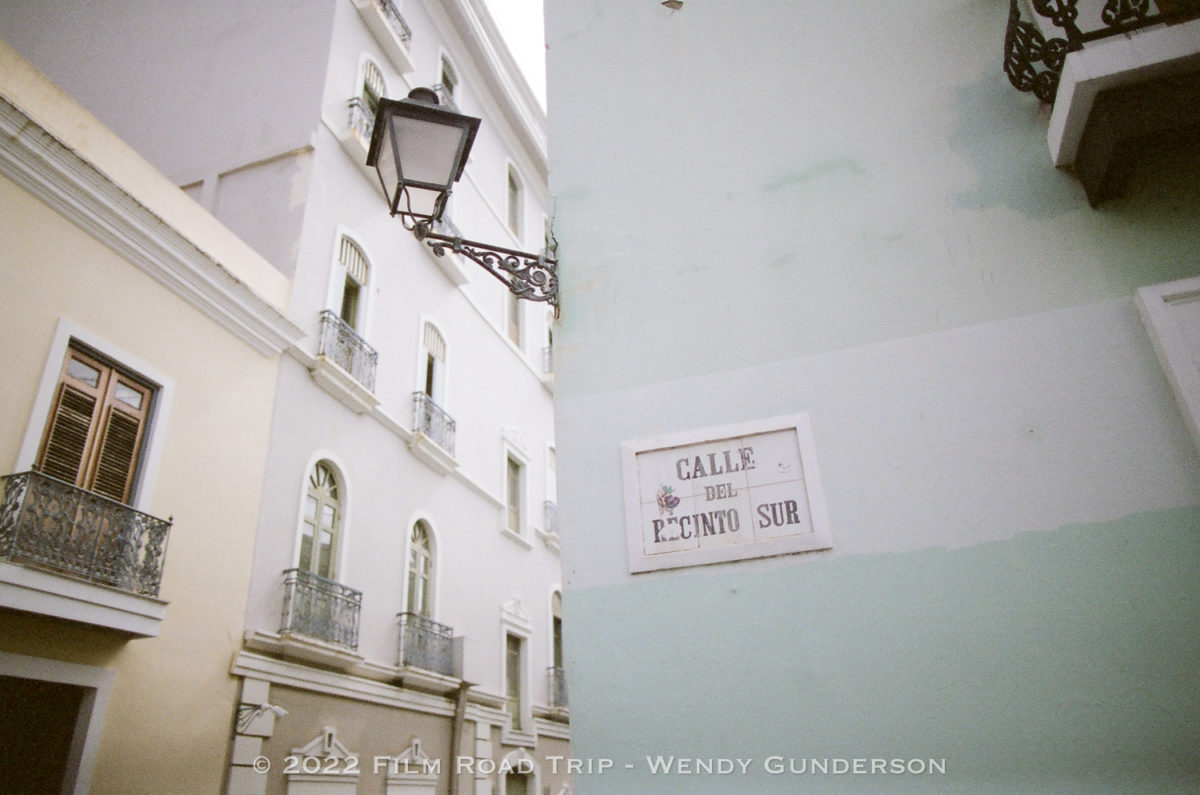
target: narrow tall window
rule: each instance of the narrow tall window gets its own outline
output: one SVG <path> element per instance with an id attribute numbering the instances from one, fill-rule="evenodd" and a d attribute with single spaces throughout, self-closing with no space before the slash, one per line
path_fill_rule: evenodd
<path id="1" fill-rule="evenodd" d="M 408 576 L 408 590 L 407 611 L 429 618 L 431 611 L 431 588 L 433 563 L 430 533 L 425 522 L 419 521 L 414 524 L 411 535 Z"/>
<path id="2" fill-rule="evenodd" d="M 510 230 L 519 240 L 521 236 L 522 205 L 522 195 L 521 184 L 513 168 L 510 166 L 507 171 L 507 223 Z"/>
<path id="3" fill-rule="evenodd" d="M 554 667 L 560 668 L 564 666 L 563 658 L 562 615 L 561 593 L 555 592 L 552 597 L 552 663 Z"/>
<path id="4" fill-rule="evenodd" d="M 319 461 L 309 475 L 306 493 L 300 552 L 298 568 L 333 580 L 337 541 L 340 529 L 342 512 L 338 479 L 332 466 L 326 461 Z"/>
<path id="5" fill-rule="evenodd" d="M 459 80 L 456 71 L 446 55 L 441 56 L 440 80 L 440 84 L 444 92 L 445 98 L 452 107 L 455 105 L 455 94 Z"/>
<path id="6" fill-rule="evenodd" d="M 377 110 L 380 98 L 386 95 L 386 85 L 382 74 L 378 66 L 370 60 L 365 60 L 363 66 L 363 83 L 361 97 L 364 103 L 373 115 Z"/>
<path id="7" fill-rule="evenodd" d="M 522 726 L 522 672 L 523 640 L 519 636 L 506 633 L 506 661 L 505 670 L 507 707 L 511 718 L 513 730 L 520 730 Z"/>
<path id="8" fill-rule="evenodd" d="M 521 494 L 522 490 L 522 465 L 509 455 L 506 460 L 506 488 L 507 516 L 506 525 L 507 529 L 516 534 L 521 535 L 522 519 Z"/>
<path id="9" fill-rule="evenodd" d="M 67 352 L 35 468 L 46 474 L 122 503 L 130 500 L 153 392 L 152 387 L 118 368 L 72 346 Z"/>
<path id="10" fill-rule="evenodd" d="M 363 331 L 360 326 L 366 286 L 369 272 L 368 260 L 358 245 L 348 237 L 342 237 L 339 246 L 338 261 L 346 269 L 339 310 L 339 315 L 346 324 L 356 331 Z"/>
<path id="11" fill-rule="evenodd" d="M 427 322 L 424 326 L 423 334 L 422 391 L 437 404 L 441 405 L 443 400 L 444 372 L 446 353 L 446 347 L 444 339 L 436 327 Z"/>

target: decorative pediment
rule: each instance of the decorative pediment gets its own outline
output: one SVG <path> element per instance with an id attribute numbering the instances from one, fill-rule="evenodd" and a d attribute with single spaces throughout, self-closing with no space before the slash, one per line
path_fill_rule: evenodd
<path id="1" fill-rule="evenodd" d="M 504 624 L 521 630 L 528 634 L 532 634 L 533 628 L 532 620 L 524 608 L 519 597 L 515 596 L 501 606 L 501 619 Z"/>
<path id="2" fill-rule="evenodd" d="M 318 736 L 301 748 L 292 748 L 292 754 L 304 757 L 331 758 L 345 759 L 356 755 L 349 751 L 336 737 L 336 732 L 332 727 L 326 726 Z"/>

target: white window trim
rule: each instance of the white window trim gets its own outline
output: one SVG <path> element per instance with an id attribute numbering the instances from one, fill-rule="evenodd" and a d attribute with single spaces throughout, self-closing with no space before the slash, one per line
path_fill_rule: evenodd
<path id="1" fill-rule="evenodd" d="M 1138 290 L 1135 301 L 1156 353 L 1196 447 L 1200 451 L 1200 349 L 1194 341 L 1190 344 L 1180 320 L 1179 314 L 1188 313 L 1197 315 L 1196 328 L 1200 328 L 1200 276 L 1144 287 Z"/>
<path id="2" fill-rule="evenodd" d="M 361 287 L 359 313 L 360 319 L 359 328 L 355 331 L 363 340 L 370 341 L 372 325 L 371 324 L 373 303 L 371 299 L 376 273 L 374 264 L 376 260 L 362 238 L 339 224 L 336 230 L 333 241 L 330 272 L 325 303 L 325 307 L 340 317 L 341 302 L 347 273 L 345 265 L 340 262 L 340 250 L 342 238 L 346 238 L 353 242 L 362 252 L 367 261 L 367 283 Z"/>
<path id="3" fill-rule="evenodd" d="M 373 58 L 369 53 L 364 52 L 360 54 L 358 65 L 356 71 L 356 80 L 352 97 L 361 97 L 366 81 L 366 72 L 368 63 L 373 64 L 380 74 L 383 84 L 383 91 L 380 95 L 381 99 L 389 96 L 390 84 L 386 71 L 377 59 Z"/>
<path id="4" fill-rule="evenodd" d="M 401 595 L 401 612 L 409 612 L 408 595 L 409 558 L 411 551 L 411 531 L 418 521 L 424 522 L 429 532 L 431 561 L 429 593 L 429 617 L 434 618 L 438 615 L 437 611 L 439 602 L 438 591 L 440 576 L 439 532 L 435 523 L 429 513 L 419 509 L 410 515 L 404 537 L 402 554 L 403 566 L 403 589 Z"/>
<path id="5" fill-rule="evenodd" d="M 307 483 L 315 465 L 322 460 L 328 461 L 335 469 L 339 484 L 339 501 L 341 505 L 341 525 L 338 530 L 335 552 L 334 576 L 329 579 L 345 584 L 345 569 L 350 538 L 351 518 L 351 503 L 350 496 L 352 492 L 346 467 L 341 458 L 331 450 L 321 449 L 314 452 L 308 460 L 301 474 L 296 502 L 296 522 L 290 568 L 294 569 L 299 567 L 300 555 L 304 525 L 304 507 L 307 494 Z"/>
<path id="6" fill-rule="evenodd" d="M 519 542 L 527 548 L 532 548 L 530 541 L 531 532 L 530 469 L 531 457 L 525 449 L 519 432 L 506 427 L 502 432 L 502 475 L 501 492 L 503 496 L 501 514 L 501 531 L 503 535 Z M 519 533 L 513 533 L 508 527 L 507 515 L 508 511 L 508 461 L 510 457 L 518 463 L 521 468 L 521 481 L 519 485 L 521 506 Z"/>
<path id="7" fill-rule="evenodd" d="M 516 243 L 518 248 L 522 247 L 525 235 L 527 213 L 525 207 L 527 199 L 526 181 L 523 176 L 521 171 L 512 159 L 506 158 L 506 166 L 504 174 L 504 200 L 502 204 L 504 209 L 503 226 Z M 509 225 L 509 203 L 508 180 L 510 176 L 515 179 L 517 187 L 517 228 L 515 232 Z"/>
<path id="8" fill-rule="evenodd" d="M 523 728 L 519 730 L 514 729 L 506 709 L 504 722 L 501 728 L 501 742 L 510 745 L 532 746 L 536 741 L 536 731 L 533 724 L 531 690 L 532 677 L 531 652 L 531 641 L 533 634 L 533 623 L 519 599 L 515 597 L 502 605 L 499 625 L 500 671 L 500 680 L 507 700 L 507 636 L 512 635 L 521 638 L 521 719 Z"/>
<path id="9" fill-rule="evenodd" d="M 450 376 L 448 364 L 451 359 L 451 345 L 444 331 L 445 326 L 432 316 L 422 313 L 419 318 L 418 331 L 416 343 L 416 370 L 414 376 L 414 392 L 424 392 L 426 357 L 427 350 L 424 342 L 426 324 L 432 325 L 441 337 L 445 348 L 445 353 L 441 364 L 440 389 L 441 395 L 433 400 L 444 411 L 450 413 L 446 405 L 447 397 L 450 393 Z"/>
<path id="10" fill-rule="evenodd" d="M 133 372 L 152 383 L 155 389 L 139 466 L 137 470 L 129 506 L 147 513 L 154 486 L 175 388 L 174 380 L 140 358 L 111 343 L 106 339 L 68 319 L 60 317 L 52 341 L 17 458 L 15 472 L 23 472 L 33 468 L 45 429 L 70 341 L 74 339 L 98 351 L 125 369 Z"/>
<path id="11" fill-rule="evenodd" d="M 0 652 L 0 675 L 77 686 L 87 690 L 80 704 L 68 756 L 61 792 L 84 795 L 88 792 L 106 712 L 115 676 L 114 672 L 108 669 L 10 653 Z"/>

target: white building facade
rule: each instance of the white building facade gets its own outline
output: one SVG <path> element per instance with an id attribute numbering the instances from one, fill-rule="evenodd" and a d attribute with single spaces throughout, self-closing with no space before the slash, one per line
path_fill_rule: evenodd
<path id="1" fill-rule="evenodd" d="M 319 783 L 330 791 L 557 793 L 570 789 L 565 766 L 546 762 L 570 747 L 562 659 L 550 340 L 551 306 L 514 300 L 500 281 L 455 254 L 439 257 L 389 217 L 376 176 L 364 167 L 374 101 L 433 85 L 444 102 L 484 121 L 441 231 L 535 253 L 544 247 L 549 221 L 544 113 L 517 70 L 481 2 L 334 0 L 322 3 L 221 3 L 170 15 L 155 7 L 47 11 L 43 4 L 17 4 L 0 14 L 0 33 L 293 280 L 289 317 L 309 335 L 282 359 L 242 646 L 229 668 L 242 682 L 227 779 L 229 792 L 299 792 Z M 91 32 L 79 52 L 64 56 L 53 43 L 77 29 Z M 142 42 L 142 58 L 160 55 L 153 74 L 138 75 L 144 63 L 121 55 Z M 97 57 L 112 68 L 96 78 Z"/>

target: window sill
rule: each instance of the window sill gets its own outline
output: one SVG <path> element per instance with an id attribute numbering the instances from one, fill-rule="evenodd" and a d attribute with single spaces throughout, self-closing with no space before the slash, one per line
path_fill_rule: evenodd
<path id="1" fill-rule="evenodd" d="M 533 544 L 523 536 L 515 533 L 506 527 L 501 529 L 501 534 L 505 537 L 528 550 L 533 549 Z"/>
<path id="2" fill-rule="evenodd" d="M 136 637 L 157 637 L 166 612 L 167 603 L 161 600 L 127 592 L 48 571 L 9 562 L 0 562 L 0 606 L 24 612 L 53 617 L 118 631 Z"/>
<path id="3" fill-rule="evenodd" d="M 538 529 L 537 534 L 545 546 L 555 552 L 560 552 L 559 539 L 558 533 L 548 532 Z"/>

